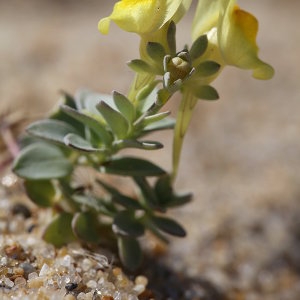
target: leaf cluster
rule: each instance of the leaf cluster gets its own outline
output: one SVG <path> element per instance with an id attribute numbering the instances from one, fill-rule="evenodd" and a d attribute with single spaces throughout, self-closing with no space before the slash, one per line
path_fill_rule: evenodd
<path id="1" fill-rule="evenodd" d="M 167 235 L 184 236 L 186 231 L 176 221 L 164 216 L 168 209 L 186 203 L 191 199 L 191 195 L 178 195 L 174 192 L 170 178 L 167 172 L 149 160 L 120 154 L 121 149 L 134 148 L 145 150 L 156 150 L 164 147 L 160 142 L 144 139 L 147 134 L 154 131 L 168 129 L 174 127 L 174 121 L 168 116 L 169 112 L 156 113 L 143 107 L 138 109 L 123 95 L 114 91 L 112 96 L 92 93 L 87 91 L 81 91 L 74 97 L 63 92 L 63 101 L 55 112 L 48 118 L 35 122 L 28 127 L 23 149 L 14 163 L 13 169 L 16 174 L 24 179 L 24 185 L 29 198 L 40 207 L 52 207 L 55 212 L 55 217 L 44 232 L 44 239 L 58 247 L 77 239 L 86 243 L 103 244 L 118 248 L 119 256 L 126 267 L 130 269 L 136 269 L 141 262 L 142 254 L 139 240 L 147 230 L 150 231 L 164 241 L 168 241 Z M 97 174 L 119 176 L 123 177 L 135 184 L 137 192 L 131 196 L 123 192 L 122 187 L 117 187 L 108 180 L 95 176 L 93 183 L 104 191 L 99 194 L 90 192 L 88 186 L 77 187 L 73 183 L 74 172 L 80 167 L 96 169 Z M 152 107 L 156 100 L 149 93 L 145 93 L 148 107 Z"/>

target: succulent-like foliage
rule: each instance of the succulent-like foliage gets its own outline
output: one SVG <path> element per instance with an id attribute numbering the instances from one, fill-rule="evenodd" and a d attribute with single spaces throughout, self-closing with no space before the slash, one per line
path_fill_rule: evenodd
<path id="1" fill-rule="evenodd" d="M 47 119 L 36 121 L 27 128 L 27 133 L 37 139 L 23 149 L 14 164 L 13 170 L 24 179 L 24 185 L 28 195 L 37 205 L 44 207 L 53 207 L 57 213 L 56 217 L 46 230 L 44 236 L 47 241 L 59 246 L 76 238 L 87 243 L 115 243 L 119 250 L 120 257 L 125 265 L 130 269 L 136 268 L 141 260 L 141 252 L 138 239 L 148 230 L 167 240 L 164 234 L 183 236 L 184 232 L 183 228 L 173 220 L 161 219 L 161 213 L 180 202 L 181 198 L 190 199 L 189 195 L 179 196 L 174 193 L 169 180 L 165 180 L 167 172 L 152 162 L 141 158 L 124 155 L 119 155 L 119 151 L 125 148 L 136 148 L 146 150 L 155 150 L 164 147 L 161 143 L 144 139 L 144 135 L 152 131 L 171 128 L 174 123 L 169 117 L 169 112 L 157 113 L 143 116 L 143 112 L 137 110 L 125 96 L 117 92 L 110 96 L 98 95 L 84 91 L 78 94 L 74 100 L 69 94 L 63 94 L 64 101 L 54 113 Z M 100 194 L 91 194 L 85 189 L 79 189 L 72 184 L 72 174 L 81 166 L 94 169 L 100 174 L 110 174 L 130 178 L 136 185 L 138 192 L 133 196 L 129 196 L 109 182 L 99 178 L 95 178 L 94 183 L 105 191 Z M 154 185 L 149 183 L 150 176 L 156 178 Z M 167 228 L 174 224 L 173 230 Z M 146 99 L 154 103 L 155 99 Z M 105 216 L 104 222 L 101 216 Z"/>

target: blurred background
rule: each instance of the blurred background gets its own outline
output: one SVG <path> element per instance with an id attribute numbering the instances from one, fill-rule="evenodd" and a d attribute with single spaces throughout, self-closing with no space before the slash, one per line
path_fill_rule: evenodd
<path id="1" fill-rule="evenodd" d="M 180 171 L 176 186 L 179 191 L 193 191 L 194 201 L 182 209 L 173 212 L 188 230 L 188 237 L 184 240 L 174 240 L 165 261 L 178 271 L 183 270 L 188 276 L 204 278 L 228 295 L 229 299 L 288 299 L 295 300 L 300 293 L 300 139 L 300 81 L 300 41 L 299 20 L 300 2 L 296 0 L 279 0 L 239 1 L 241 7 L 251 12 L 259 19 L 260 27 L 258 38 L 260 57 L 275 68 L 275 77 L 269 81 L 254 80 L 249 72 L 228 67 L 214 83 L 221 100 L 214 102 L 199 101 L 183 150 Z M 78 88 L 84 87 L 108 94 L 114 89 L 126 94 L 133 75 L 124 62 L 138 57 L 138 36 L 120 31 L 113 23 L 109 36 L 102 36 L 97 30 L 97 24 L 100 18 L 109 15 L 115 1 L 105 0 L 27 0 L 0 1 L 0 109 L 1 125 L 6 120 L 22 118 L 29 120 L 41 119 L 59 100 L 59 90 L 75 93 Z M 158 135 L 167 147 L 157 152 L 151 152 L 151 159 L 170 170 L 171 162 L 170 154 L 172 139 L 170 132 Z M 178 46 L 188 43 L 191 15 L 187 15 L 178 29 Z M 169 107 L 175 112 L 179 100 L 175 96 Z M 0 137 L 0 160 L 5 153 Z M 17 125 L 16 135 L 25 128 Z"/>

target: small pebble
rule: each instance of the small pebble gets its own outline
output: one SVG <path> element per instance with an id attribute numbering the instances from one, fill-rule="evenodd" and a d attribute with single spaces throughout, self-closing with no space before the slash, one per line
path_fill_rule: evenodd
<path id="1" fill-rule="evenodd" d="M 28 275 L 31 273 L 35 272 L 36 270 L 36 268 L 31 264 L 27 262 L 24 262 L 20 264 L 20 266 L 23 270 L 24 272 L 24 276 L 27 280 L 28 279 Z"/>
<path id="2" fill-rule="evenodd" d="M 40 271 L 39 276 L 44 276 L 48 274 L 50 269 L 48 265 L 46 263 L 44 264 L 43 265 Z"/>
<path id="3" fill-rule="evenodd" d="M 23 277 L 17 277 L 16 279 L 15 277 L 14 283 L 16 287 L 19 287 L 26 286 L 27 282 L 25 278 Z"/>
<path id="4" fill-rule="evenodd" d="M 86 258 L 84 258 L 82 262 L 81 266 L 83 270 L 83 271 L 87 271 L 91 268 L 93 264 L 91 260 Z"/>
<path id="5" fill-rule="evenodd" d="M 62 260 L 61 263 L 61 265 L 67 267 L 68 269 L 71 265 L 71 264 L 73 261 L 72 257 L 69 255 L 65 255 Z"/>
<path id="6" fill-rule="evenodd" d="M 5 283 L 6 287 L 11 288 L 14 286 L 14 282 L 10 280 L 10 279 L 6 277 L 4 280 L 4 285 Z"/>
<path id="7" fill-rule="evenodd" d="M 114 298 L 113 297 L 108 295 L 109 296 L 105 295 L 101 297 L 101 300 L 114 300 Z"/>
<path id="8" fill-rule="evenodd" d="M 145 286 L 140 284 L 136 285 L 133 287 L 133 289 L 137 294 L 141 294 L 145 289 Z"/>
<path id="9" fill-rule="evenodd" d="M 25 257 L 24 250 L 18 243 L 15 243 L 15 244 L 7 246 L 4 249 L 6 255 L 11 258 L 19 260 L 24 260 Z"/>
<path id="10" fill-rule="evenodd" d="M 35 228 L 38 227 L 36 224 L 32 224 L 27 228 L 27 232 L 30 233 L 32 233 Z"/>
<path id="11" fill-rule="evenodd" d="M 31 213 L 31 212 L 27 206 L 21 203 L 16 203 L 12 208 L 11 210 L 13 215 L 22 215 L 25 219 L 30 218 L 32 214 Z"/>
<path id="12" fill-rule="evenodd" d="M 15 275 L 19 275 L 23 276 L 24 274 L 24 269 L 21 267 L 15 267 L 13 270 L 13 272 Z"/>
<path id="13" fill-rule="evenodd" d="M 32 279 L 31 279 L 27 281 L 28 287 L 31 288 L 38 288 L 42 286 L 43 286 L 44 282 L 44 278 L 42 277 L 37 277 Z"/>
<path id="14" fill-rule="evenodd" d="M 141 276 L 137 276 L 135 280 L 135 284 L 138 285 L 142 285 L 147 286 L 148 282 L 148 280 L 145 276 L 139 275 Z"/>
<path id="15" fill-rule="evenodd" d="M 38 277 L 38 274 L 35 272 L 31 272 L 33 273 L 29 273 L 28 276 L 28 280 L 31 280 Z"/>
<path id="16" fill-rule="evenodd" d="M 79 284 L 75 283 L 70 282 L 72 283 L 68 283 L 65 285 L 65 289 L 68 291 L 71 291 L 77 288 L 79 286 L 77 285 Z"/>
<path id="17" fill-rule="evenodd" d="M 65 295 L 66 296 L 62 299 L 67 300 L 76 300 L 75 296 L 71 294 L 69 294 Z"/>
<path id="18" fill-rule="evenodd" d="M 89 288 L 95 289 L 97 286 L 97 282 L 93 280 L 91 280 L 87 282 L 86 286 Z"/>

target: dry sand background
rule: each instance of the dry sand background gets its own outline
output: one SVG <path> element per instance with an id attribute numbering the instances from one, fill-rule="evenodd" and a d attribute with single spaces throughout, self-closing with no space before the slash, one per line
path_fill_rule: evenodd
<path id="1" fill-rule="evenodd" d="M 212 282 L 216 287 L 227 292 L 229 299 L 300 299 L 300 233 L 300 139 L 300 91 L 299 87 L 300 69 L 300 39 L 299 22 L 300 2 L 296 0 L 266 0 L 262 1 L 239 1 L 240 5 L 255 14 L 260 21 L 259 44 L 262 58 L 274 66 L 276 74 L 273 80 L 264 82 L 252 79 L 249 72 L 228 68 L 214 84 L 219 92 L 221 100 L 212 103 L 198 102 L 191 128 L 186 138 L 177 185 L 178 190 L 193 191 L 195 196 L 193 203 L 174 213 L 186 227 L 189 234 L 185 240 L 174 240 L 167 262 L 179 270 L 184 269 L 189 276 L 199 276 Z M 26 116 L 40 117 L 57 102 L 59 88 L 74 93 L 78 87 L 88 87 L 97 91 L 109 93 L 114 89 L 125 93 L 133 75 L 123 62 L 137 57 L 137 37 L 113 26 L 109 37 L 101 36 L 97 31 L 97 21 L 110 12 L 113 2 L 108 0 L 89 1 L 33 1 L 11 0 L 0 2 L 0 114 L 7 111 L 22 110 Z M 153 159 L 169 169 L 171 138 L 165 133 L 159 136 L 165 141 L 166 148 L 156 153 L 152 152 Z M 183 28 L 179 28 L 180 44 L 184 44 L 190 18 L 186 17 Z M 172 108 L 176 107 L 178 100 L 174 98 Z"/>

